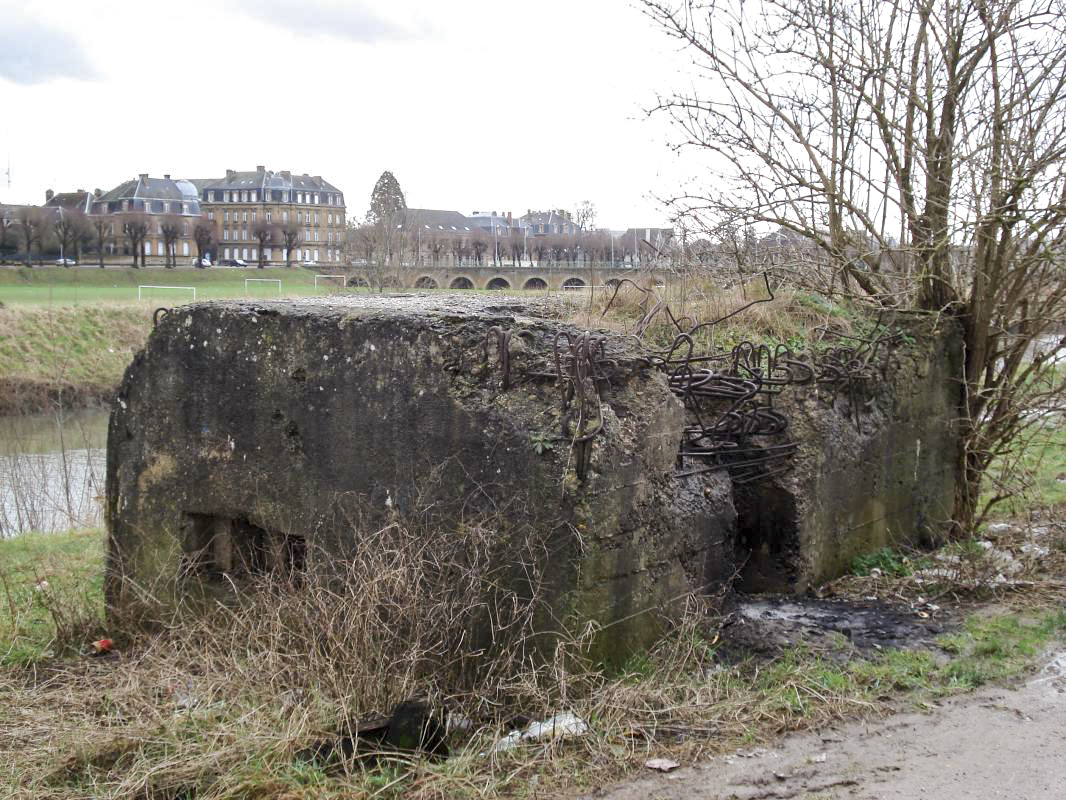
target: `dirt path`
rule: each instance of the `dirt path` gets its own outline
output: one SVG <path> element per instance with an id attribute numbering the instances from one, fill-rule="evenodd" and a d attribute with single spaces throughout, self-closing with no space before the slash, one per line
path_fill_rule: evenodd
<path id="1" fill-rule="evenodd" d="M 905 713 L 877 721 L 844 725 L 816 733 L 787 737 L 774 748 L 712 759 L 702 764 L 607 789 L 589 796 L 614 800 L 659 800 L 693 798 L 712 800 L 771 798 L 927 798 L 941 800 L 1000 798 L 1026 800 L 1066 798 L 1066 650 L 1053 658 L 1039 674 L 1015 688 L 988 689 L 948 701 L 928 713 Z"/>

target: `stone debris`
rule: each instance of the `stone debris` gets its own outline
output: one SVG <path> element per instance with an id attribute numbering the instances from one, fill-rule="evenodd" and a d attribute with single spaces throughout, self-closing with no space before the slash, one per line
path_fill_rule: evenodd
<path id="1" fill-rule="evenodd" d="M 670 772 L 680 767 L 679 763 L 670 759 L 664 758 L 653 758 L 644 761 L 644 767 L 648 769 L 664 773 Z"/>

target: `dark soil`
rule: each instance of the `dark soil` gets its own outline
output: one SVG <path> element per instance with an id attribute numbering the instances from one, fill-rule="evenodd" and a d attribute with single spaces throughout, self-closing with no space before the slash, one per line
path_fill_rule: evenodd
<path id="1" fill-rule="evenodd" d="M 936 638 L 959 627 L 956 620 L 945 611 L 929 604 L 911 605 L 878 600 L 856 601 L 808 599 L 786 597 L 748 596 L 742 598 L 727 619 L 722 632 L 726 650 L 737 655 L 761 655 L 770 656 L 797 645 L 844 657 L 856 652 L 867 654 L 883 648 L 936 648 Z"/>

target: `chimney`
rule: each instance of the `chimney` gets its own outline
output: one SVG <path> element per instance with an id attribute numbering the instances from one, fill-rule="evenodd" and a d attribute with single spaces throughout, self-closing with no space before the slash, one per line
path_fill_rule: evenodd
<path id="1" fill-rule="evenodd" d="M 318 183 L 322 183 L 322 177 L 319 175 L 317 175 L 313 177 Z"/>
<path id="2" fill-rule="evenodd" d="M 102 191 L 100 188 L 95 188 L 97 189 L 94 189 L 93 195 L 96 199 L 102 196 Z"/>
<path id="3" fill-rule="evenodd" d="M 139 175 L 139 179 L 142 180 L 147 180 L 148 178 L 148 173 L 142 173 L 140 174 Z"/>
<path id="4" fill-rule="evenodd" d="M 85 193 L 85 190 L 80 188 L 76 190 L 77 195 L 78 194 L 82 194 Z"/>
<path id="5" fill-rule="evenodd" d="M 46 201 L 46 203 L 50 201 L 51 201 L 54 196 L 54 191 L 50 189 L 47 189 L 45 193 Z"/>
<path id="6" fill-rule="evenodd" d="M 508 221 L 508 226 L 512 226 L 512 215 L 510 211 L 508 211 L 506 215 L 507 223 Z"/>
<path id="7" fill-rule="evenodd" d="M 236 174 L 234 170 L 228 169 L 226 171 L 226 177 L 227 179 L 231 179 Z"/>
<path id="8" fill-rule="evenodd" d="M 288 180 L 291 180 L 291 172 L 287 170 L 283 170 L 280 174 L 282 175 L 282 177 Z"/>
<path id="9" fill-rule="evenodd" d="M 170 180 L 170 174 L 164 174 L 164 176 L 163 176 L 165 180 Z"/>
<path id="10" fill-rule="evenodd" d="M 261 174 L 265 173 L 265 166 L 263 165 L 257 165 L 256 168 L 256 173 Z"/>

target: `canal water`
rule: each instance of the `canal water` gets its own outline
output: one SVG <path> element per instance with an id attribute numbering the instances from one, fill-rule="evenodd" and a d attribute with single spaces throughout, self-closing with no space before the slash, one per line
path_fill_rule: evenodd
<path id="1" fill-rule="evenodd" d="M 0 539 L 28 532 L 53 532 L 97 526 L 102 523 L 107 416 L 103 409 L 58 414 L 11 417 L 0 417 Z"/>

